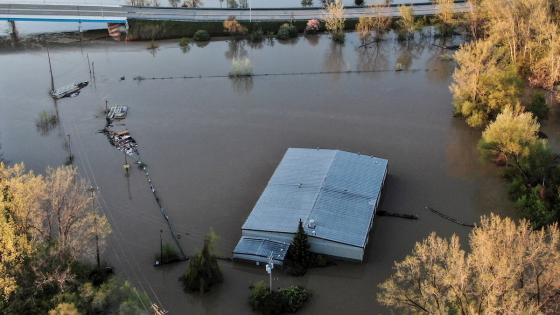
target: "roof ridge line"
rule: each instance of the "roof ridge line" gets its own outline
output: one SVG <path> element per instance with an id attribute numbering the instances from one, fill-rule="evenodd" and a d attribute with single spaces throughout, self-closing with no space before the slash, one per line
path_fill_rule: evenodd
<path id="1" fill-rule="evenodd" d="M 326 173 L 322 180 L 320 186 L 319 184 L 319 189 L 316 195 L 312 206 L 308 214 L 307 219 L 313 214 L 316 205 L 319 198 L 319 196 L 323 188 L 327 178 L 332 169 L 332 166 L 337 156 L 340 152 L 340 150 L 333 150 L 334 152 L 333 156 L 330 162 Z"/>

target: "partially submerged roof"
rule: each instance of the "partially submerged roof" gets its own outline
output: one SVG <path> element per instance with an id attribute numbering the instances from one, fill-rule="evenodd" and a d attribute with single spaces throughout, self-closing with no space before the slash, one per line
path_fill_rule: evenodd
<path id="1" fill-rule="evenodd" d="M 267 263 L 271 256 L 275 264 L 282 265 L 290 244 L 263 238 L 242 236 L 238 243 L 233 251 L 233 258 L 256 261 Z"/>
<path id="2" fill-rule="evenodd" d="M 285 233 L 295 233 L 300 219 L 304 222 L 304 227 L 308 235 L 315 237 L 359 247 L 365 247 L 370 226 L 386 173 L 388 160 L 336 150 L 289 148 L 285 154 L 248 218 L 241 229 Z M 309 227 L 310 220 L 316 224 L 314 229 Z"/>

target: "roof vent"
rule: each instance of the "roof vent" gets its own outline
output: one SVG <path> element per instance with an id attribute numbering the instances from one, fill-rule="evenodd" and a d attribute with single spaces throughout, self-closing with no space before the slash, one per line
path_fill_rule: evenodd
<path id="1" fill-rule="evenodd" d="M 316 221 L 314 219 L 310 219 L 308 223 L 308 228 L 313 229 L 317 228 L 316 227 Z"/>

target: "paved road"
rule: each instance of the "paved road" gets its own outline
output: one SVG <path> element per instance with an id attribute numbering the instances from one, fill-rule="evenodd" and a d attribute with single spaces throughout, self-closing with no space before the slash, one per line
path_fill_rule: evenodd
<path id="1" fill-rule="evenodd" d="M 118 6 L 94 6 L 72 5 L 48 5 L 26 4 L 0 4 L 0 20 L 32 20 L 55 21 L 59 20 L 84 22 L 91 21 L 123 20 L 130 19 L 163 20 L 190 21 L 222 21 L 233 15 L 239 20 L 256 21 L 291 20 L 307 20 L 313 18 L 321 19 L 325 13 L 322 9 L 312 8 L 307 9 L 301 8 L 255 9 L 209 9 L 161 8 Z M 414 11 L 417 16 L 432 15 L 436 13 L 436 6 L 430 4 L 414 5 Z M 345 9 L 345 16 L 349 19 L 355 19 L 368 13 L 367 8 L 353 8 Z M 465 3 L 456 3 L 456 12 L 464 12 L 467 8 Z M 399 16 L 398 7 L 392 7 L 386 14 L 392 16 Z"/>

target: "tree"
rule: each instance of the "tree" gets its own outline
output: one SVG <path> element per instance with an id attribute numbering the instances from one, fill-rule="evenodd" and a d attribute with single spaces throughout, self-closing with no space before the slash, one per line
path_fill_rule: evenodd
<path id="1" fill-rule="evenodd" d="M 325 27 L 327 31 L 331 34 L 332 39 L 336 42 L 343 42 L 345 37 L 344 32 L 345 23 L 344 10 L 342 0 L 336 0 L 333 2 L 327 3 L 324 14 Z"/>
<path id="2" fill-rule="evenodd" d="M 77 309 L 75 305 L 70 303 L 59 303 L 56 308 L 53 309 L 48 312 L 48 315 L 78 315 L 80 314 Z"/>
<path id="3" fill-rule="evenodd" d="M 286 255 L 287 264 L 289 269 L 290 273 L 294 275 L 304 275 L 311 263 L 312 258 L 309 250 L 310 246 L 308 242 L 308 238 L 303 226 L 302 220 L 300 219 L 298 224 L 298 228 Z"/>
<path id="4" fill-rule="evenodd" d="M 79 177 L 75 167 L 61 167 L 57 168 L 47 168 L 45 180 L 46 184 L 46 197 L 43 217 L 46 224 L 43 232 L 46 239 L 55 242 L 58 251 L 67 253 L 76 258 L 93 255 L 94 249 L 93 242 L 96 237 L 99 241 L 100 247 L 103 247 L 106 238 L 110 232 L 110 227 L 106 217 L 93 208 L 93 196 L 88 183 Z"/>
<path id="5" fill-rule="evenodd" d="M 182 7 L 191 8 L 197 8 L 201 6 L 202 6 L 203 2 L 202 0 L 184 0 Z"/>
<path id="6" fill-rule="evenodd" d="M 180 0 L 168 0 L 169 3 L 171 7 L 177 8 L 180 2 Z"/>
<path id="7" fill-rule="evenodd" d="M 482 135 L 480 147 L 485 155 L 491 157 L 501 157 L 505 158 L 507 163 L 513 160 L 515 166 L 519 167 L 519 159 L 528 155 L 530 146 L 534 144 L 538 141 L 538 133 L 540 125 L 530 112 L 520 112 L 509 107 L 497 116 L 496 120 L 487 126 Z"/>
<path id="8" fill-rule="evenodd" d="M 225 31 L 230 34 L 233 35 L 238 35 L 236 34 L 242 35 L 247 33 L 247 28 L 240 23 L 234 18 L 236 17 L 231 16 L 223 22 L 223 26 Z"/>
<path id="9" fill-rule="evenodd" d="M 211 230 L 209 234 L 205 239 L 203 247 L 201 251 L 192 257 L 190 259 L 185 274 L 180 279 L 183 284 L 184 290 L 188 292 L 195 292 L 204 293 L 210 290 L 213 285 L 223 282 L 223 277 L 218 264 L 216 257 L 213 253 L 213 245 L 216 239 L 216 235 Z"/>
<path id="10" fill-rule="evenodd" d="M 480 40 L 463 46 L 455 55 L 458 66 L 453 73 L 453 82 L 450 88 L 453 95 L 453 101 L 456 113 L 465 118 L 468 125 L 472 127 L 480 127 L 485 125 L 490 121 L 507 106 L 518 106 L 523 88 L 523 83 L 514 67 L 501 64 L 505 51 L 490 40 Z"/>
<path id="11" fill-rule="evenodd" d="M 416 19 L 414 15 L 414 11 L 413 6 L 409 5 L 400 5 L 399 8 L 399 12 L 401 17 L 398 22 L 401 34 L 404 38 L 409 39 L 414 36 L 414 32 L 418 29 L 418 24 L 416 23 Z"/>
<path id="12" fill-rule="evenodd" d="M 534 230 L 527 220 L 522 220 L 517 224 L 511 219 L 493 215 L 482 217 L 480 225 L 475 227 L 469 235 L 469 251 L 462 250 L 458 238 L 455 234 L 449 239 L 439 238 L 434 232 L 426 239 L 416 244 L 411 254 L 401 261 L 395 262 L 393 275 L 379 286 L 378 300 L 382 304 L 415 313 L 438 314 L 460 314 L 464 315 L 485 314 L 557 314 L 560 308 L 557 302 L 557 295 L 560 289 L 560 264 L 557 263 L 560 258 L 560 232 L 556 224 L 540 230 Z"/>
<path id="13" fill-rule="evenodd" d="M 448 36 L 452 34 L 454 27 L 456 23 L 456 19 L 454 9 L 454 0 L 433 0 L 436 4 L 436 8 L 437 12 L 436 14 L 439 24 L 440 31 L 443 36 Z"/>
<path id="14" fill-rule="evenodd" d="M 481 37 L 483 32 L 482 28 L 483 20 L 483 13 L 481 9 L 481 3 L 480 5 L 481 0 L 467 0 L 468 10 L 466 14 L 466 21 L 468 29 L 472 38 L 477 39 Z"/>

